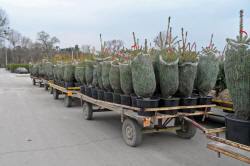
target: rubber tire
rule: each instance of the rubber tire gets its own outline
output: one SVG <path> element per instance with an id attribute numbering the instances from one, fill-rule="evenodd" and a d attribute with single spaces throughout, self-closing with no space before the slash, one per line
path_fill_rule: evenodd
<path id="1" fill-rule="evenodd" d="M 176 134 L 180 137 L 186 139 L 190 139 L 195 136 L 197 129 L 193 124 L 189 122 L 184 120 L 184 124 L 182 126 L 182 123 L 180 119 L 179 118 L 175 118 L 175 126 L 180 126 L 181 124 L 182 128 L 183 129 L 177 130 L 176 129 Z"/>
<path id="2" fill-rule="evenodd" d="M 124 142 L 128 145 L 132 147 L 135 147 L 140 145 L 142 141 L 142 130 L 141 126 L 137 123 L 138 122 L 134 120 L 129 118 L 126 118 L 123 123 L 122 128 L 122 135 Z M 132 128 L 132 138 L 128 138 L 128 135 L 127 131 L 129 126 L 131 131 Z"/>
<path id="3" fill-rule="evenodd" d="M 92 104 L 86 102 L 85 101 L 83 105 L 83 109 L 84 119 L 87 120 L 92 120 L 93 118 L 93 113 Z"/>
<path id="4" fill-rule="evenodd" d="M 53 94 L 53 89 L 54 88 L 50 87 L 50 94 Z"/>
<path id="5" fill-rule="evenodd" d="M 40 81 L 39 83 L 39 87 L 42 87 L 42 83 Z"/>
<path id="6" fill-rule="evenodd" d="M 70 96 L 66 96 L 65 94 L 64 101 L 64 106 L 67 107 L 71 107 L 72 105 L 72 97 Z"/>
<path id="7" fill-rule="evenodd" d="M 33 81 L 33 85 L 36 85 L 36 82 L 34 78 Z"/>
<path id="8" fill-rule="evenodd" d="M 59 97 L 59 94 L 57 89 L 53 89 L 53 97 L 56 101 Z"/>

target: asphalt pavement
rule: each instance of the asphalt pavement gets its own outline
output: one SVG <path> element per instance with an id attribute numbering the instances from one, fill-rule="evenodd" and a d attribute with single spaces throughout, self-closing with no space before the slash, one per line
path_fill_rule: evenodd
<path id="1" fill-rule="evenodd" d="M 80 105 L 76 102 L 72 108 L 64 108 L 62 96 L 59 100 L 54 100 L 52 96 L 42 88 L 32 85 L 31 79 L 27 76 L 22 76 L 10 73 L 4 69 L 0 69 L 0 166 L 143 166 L 234 166 L 247 165 L 236 160 L 223 156 L 217 159 L 217 154 L 207 149 L 206 146 L 207 141 L 203 134 L 198 131 L 195 137 L 189 140 L 182 139 L 178 137 L 173 133 L 157 133 L 144 135 L 143 142 L 139 147 L 133 148 L 126 145 L 121 136 L 121 127 L 120 116 L 116 113 L 112 112 L 96 113 L 92 121 L 84 120 Z M 210 122 L 209 128 L 217 125 Z"/>

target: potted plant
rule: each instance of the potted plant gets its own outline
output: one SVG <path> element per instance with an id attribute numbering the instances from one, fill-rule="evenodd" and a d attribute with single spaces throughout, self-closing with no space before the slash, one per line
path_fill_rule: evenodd
<path id="1" fill-rule="evenodd" d="M 113 102 L 116 103 L 120 104 L 121 100 L 120 98 L 121 90 L 120 78 L 119 63 L 117 60 L 111 62 L 111 66 L 109 74 L 109 78 L 111 86 L 114 92 L 113 95 Z"/>
<path id="2" fill-rule="evenodd" d="M 147 42 L 145 39 L 145 46 L 144 51 L 140 50 L 139 52 L 132 61 L 131 63 L 132 79 L 133 87 L 134 91 L 138 98 L 136 100 L 137 103 L 137 107 L 145 108 L 152 107 L 158 107 L 158 99 L 153 99 L 152 97 L 155 91 L 156 87 L 156 82 L 154 70 L 151 58 L 149 54 L 147 54 Z"/>
<path id="3" fill-rule="evenodd" d="M 191 47 L 191 43 L 187 42 L 187 31 L 184 36 L 184 30 L 183 28 L 181 29 L 182 35 L 182 47 L 178 42 L 178 53 L 180 58 L 179 61 L 179 69 L 178 67 L 179 73 L 179 78 L 178 97 L 182 97 L 180 101 L 180 105 L 187 106 L 192 105 L 196 105 L 197 103 L 197 98 L 191 96 L 192 94 L 195 79 L 197 70 L 198 60 L 197 56 L 198 54 L 196 50 L 196 43 L 194 42 Z M 194 111 L 189 109 L 187 110 L 186 109 L 181 111 L 193 112 Z"/>
<path id="4" fill-rule="evenodd" d="M 123 50 L 122 57 L 123 58 L 120 62 L 119 65 L 120 79 L 120 83 L 121 89 L 123 93 L 123 94 L 120 95 L 121 100 L 121 104 L 131 106 L 132 102 L 131 101 L 131 96 L 130 96 L 133 92 L 132 76 L 131 65 L 132 50 Z"/>
<path id="5" fill-rule="evenodd" d="M 93 68 L 94 62 L 95 61 L 89 60 L 85 60 L 85 75 L 86 83 L 87 85 L 85 89 L 86 93 L 86 95 L 90 96 L 91 98 L 92 94 L 91 90 L 92 86 L 93 76 L 93 72 L 94 66 Z"/>
<path id="6" fill-rule="evenodd" d="M 73 64 L 69 63 L 70 64 L 66 64 L 64 67 L 64 70 L 63 79 L 65 83 L 64 82 L 64 86 L 67 88 L 68 87 L 73 87 L 74 85 L 74 78 L 75 66 Z"/>
<path id="7" fill-rule="evenodd" d="M 98 94 L 97 89 L 98 85 L 97 70 L 97 66 L 95 63 L 93 66 L 93 76 L 92 83 L 92 87 L 91 91 L 92 95 L 93 98 L 98 99 Z"/>
<path id="8" fill-rule="evenodd" d="M 175 106 L 179 105 L 179 98 L 174 98 L 172 97 L 176 92 L 178 90 L 179 82 L 179 78 L 178 76 L 179 72 L 178 68 L 179 56 L 178 57 L 176 46 L 178 42 L 176 41 L 177 37 L 172 38 L 172 27 L 170 27 L 170 16 L 168 20 L 167 32 L 165 34 L 164 32 L 160 32 L 157 38 L 158 44 L 160 48 L 160 53 L 158 59 L 158 67 L 160 90 L 161 95 L 160 106 L 162 107 L 166 107 Z M 166 35 L 163 37 L 162 33 Z"/>
<path id="9" fill-rule="evenodd" d="M 214 45 L 212 39 L 213 41 L 213 33 L 211 36 L 210 42 L 208 47 L 202 48 L 202 50 L 200 54 L 199 55 L 199 61 L 197 69 L 196 79 L 195 82 L 195 86 L 198 91 L 199 95 L 198 104 L 204 105 L 205 104 L 211 104 L 212 98 L 211 96 L 207 96 L 210 91 L 215 87 L 215 82 L 216 84 L 217 77 L 219 70 L 219 62 L 218 58 L 219 52 Z"/>
<path id="10" fill-rule="evenodd" d="M 250 39 L 247 34 L 243 29 L 243 9 L 240 12 L 240 28 L 239 35 L 236 40 L 231 39 L 227 39 L 227 48 L 225 54 L 225 61 L 224 65 L 226 81 L 230 94 L 232 98 L 235 113 L 233 115 L 225 117 L 226 121 L 226 138 L 233 141 L 250 146 L 250 77 L 249 73 L 250 69 Z"/>

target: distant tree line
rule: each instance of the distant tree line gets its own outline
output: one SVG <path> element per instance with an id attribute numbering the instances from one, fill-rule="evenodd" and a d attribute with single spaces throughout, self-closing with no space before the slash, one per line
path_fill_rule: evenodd
<path id="1" fill-rule="evenodd" d="M 79 55 L 93 53 L 97 53 L 96 48 L 89 45 L 76 45 L 73 47 L 60 48 L 58 45 L 61 41 L 56 37 L 51 35 L 44 31 L 37 32 L 37 36 L 35 41 L 32 41 L 30 38 L 23 35 L 19 32 L 9 26 L 9 20 L 7 15 L 5 11 L 0 7 L 0 67 L 6 67 L 6 63 L 11 64 L 20 64 L 35 63 L 40 61 L 45 58 L 49 58 L 57 54 L 70 55 L 74 54 L 75 58 Z M 122 48 L 124 44 L 122 40 L 111 40 L 104 42 L 105 48 L 112 50 L 118 50 Z"/>

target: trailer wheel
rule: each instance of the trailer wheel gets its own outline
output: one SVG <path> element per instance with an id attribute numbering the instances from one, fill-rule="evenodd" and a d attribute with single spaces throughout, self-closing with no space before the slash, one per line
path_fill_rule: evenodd
<path id="1" fill-rule="evenodd" d="M 36 85 L 36 82 L 34 78 L 33 81 L 33 85 Z"/>
<path id="2" fill-rule="evenodd" d="M 84 101 L 83 107 L 84 119 L 87 120 L 92 120 L 93 116 L 93 113 L 92 104 L 85 102 Z"/>
<path id="3" fill-rule="evenodd" d="M 53 89 L 53 97 L 55 100 L 59 98 L 59 94 L 57 89 Z"/>
<path id="4" fill-rule="evenodd" d="M 53 94 L 53 89 L 54 88 L 50 87 L 50 94 Z"/>
<path id="5" fill-rule="evenodd" d="M 72 105 L 72 97 L 70 96 L 66 96 L 65 94 L 64 101 L 64 106 L 67 107 L 71 107 Z"/>
<path id="6" fill-rule="evenodd" d="M 193 124 L 189 122 L 184 120 L 180 120 L 179 118 L 175 118 L 175 126 L 181 126 L 181 129 L 180 130 L 176 130 L 176 134 L 180 137 L 186 139 L 190 139 L 195 136 L 196 132 L 196 128 Z"/>
<path id="7" fill-rule="evenodd" d="M 40 81 L 39 83 L 39 87 L 42 87 L 42 83 Z"/>
<path id="8" fill-rule="evenodd" d="M 141 144 L 142 140 L 142 131 L 141 127 L 136 121 L 129 118 L 128 118 L 124 120 L 122 127 L 122 133 L 123 139 L 127 145 L 132 146 L 130 147 L 135 147 Z"/>

